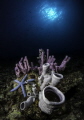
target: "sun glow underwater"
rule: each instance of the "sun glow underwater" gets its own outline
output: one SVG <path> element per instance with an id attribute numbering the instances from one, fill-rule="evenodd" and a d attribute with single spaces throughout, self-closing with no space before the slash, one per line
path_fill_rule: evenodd
<path id="1" fill-rule="evenodd" d="M 50 20 L 50 21 L 63 19 L 62 15 L 62 11 L 58 10 L 57 7 L 55 7 L 51 5 L 45 4 L 44 6 L 43 4 L 40 10 L 40 14 L 41 13 L 43 19 L 46 20 Z"/>

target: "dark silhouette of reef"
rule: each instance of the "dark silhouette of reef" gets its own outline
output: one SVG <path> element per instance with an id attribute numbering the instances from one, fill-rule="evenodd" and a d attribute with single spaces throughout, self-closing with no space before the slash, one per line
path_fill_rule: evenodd
<path id="1" fill-rule="evenodd" d="M 75 56 L 71 56 L 71 59 L 69 63 L 68 63 L 66 68 L 65 71 L 60 72 L 62 73 L 64 77 L 61 82 L 57 85 L 57 88 L 61 90 L 64 94 L 66 99 L 65 103 L 62 106 L 62 107 L 56 109 L 56 111 L 50 115 L 48 115 L 42 112 L 41 111 L 38 106 L 38 100 L 36 100 L 34 104 L 28 109 L 24 110 L 26 111 L 21 111 L 19 106 L 22 101 L 24 100 L 23 95 L 20 95 L 18 91 L 14 91 L 14 93 L 10 92 L 10 91 L 13 87 L 13 83 L 12 81 L 17 78 L 16 77 L 14 69 L 15 65 L 18 61 L 18 59 L 9 59 L 8 62 L 3 60 L 4 61 L 0 61 L 1 65 L 0 63 L 0 120 L 29 120 L 50 120 L 84 120 L 84 59 L 83 57 Z M 62 61 L 63 57 L 60 56 L 58 59 L 56 56 L 58 64 Z M 35 62 L 34 58 L 33 61 Z M 30 59 L 29 60 L 30 62 Z"/>

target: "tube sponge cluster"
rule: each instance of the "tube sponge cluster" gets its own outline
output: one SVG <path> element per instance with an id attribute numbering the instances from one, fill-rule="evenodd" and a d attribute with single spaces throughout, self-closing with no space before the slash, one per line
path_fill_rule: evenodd
<path id="1" fill-rule="evenodd" d="M 48 48 L 45 55 L 45 51 L 43 49 L 39 49 L 39 57 L 37 57 L 39 65 L 40 66 L 34 66 L 33 62 L 30 63 L 30 65 L 27 57 L 26 55 L 25 57 L 20 59 L 19 63 L 16 64 L 15 69 L 15 73 L 17 77 L 21 77 L 22 73 L 24 75 L 28 73 L 30 71 L 38 71 L 38 72 L 40 76 L 42 72 L 42 68 L 43 64 L 48 63 L 50 64 L 50 68 L 51 70 L 56 72 L 61 71 L 63 71 L 65 68 L 67 63 L 69 62 L 70 58 L 71 57 L 65 56 L 65 57 L 59 66 L 57 65 L 55 57 L 53 55 L 49 56 L 49 50 Z"/>

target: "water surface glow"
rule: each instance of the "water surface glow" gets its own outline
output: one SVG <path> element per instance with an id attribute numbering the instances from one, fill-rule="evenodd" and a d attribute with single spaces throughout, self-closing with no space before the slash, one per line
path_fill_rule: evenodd
<path id="1" fill-rule="evenodd" d="M 56 19 L 59 20 L 61 17 L 62 19 L 62 11 L 59 11 L 56 7 L 51 5 L 45 4 L 44 6 L 43 4 L 40 10 L 41 16 L 42 14 L 43 19 L 47 19 L 45 20 L 49 19 L 47 20 L 52 20 L 52 21 Z"/>

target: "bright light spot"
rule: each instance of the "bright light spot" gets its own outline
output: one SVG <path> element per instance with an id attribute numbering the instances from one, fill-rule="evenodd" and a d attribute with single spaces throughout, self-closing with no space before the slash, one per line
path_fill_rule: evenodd
<path id="1" fill-rule="evenodd" d="M 43 16 L 44 19 L 53 20 L 58 19 L 59 20 L 62 16 L 62 11 L 57 11 L 59 10 L 55 7 L 53 6 L 49 7 L 51 6 L 47 4 L 45 5 L 43 5 L 40 10 L 40 12 Z"/>

